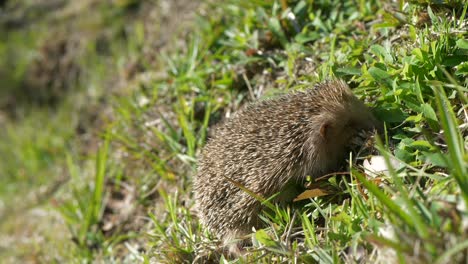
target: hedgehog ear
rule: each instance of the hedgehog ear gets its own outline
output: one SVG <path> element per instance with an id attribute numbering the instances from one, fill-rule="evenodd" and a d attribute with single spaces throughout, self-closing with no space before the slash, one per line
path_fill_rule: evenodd
<path id="1" fill-rule="evenodd" d="M 330 125 L 328 122 L 323 122 L 319 130 L 321 136 L 325 139 L 327 139 L 327 134 L 329 133 Z"/>

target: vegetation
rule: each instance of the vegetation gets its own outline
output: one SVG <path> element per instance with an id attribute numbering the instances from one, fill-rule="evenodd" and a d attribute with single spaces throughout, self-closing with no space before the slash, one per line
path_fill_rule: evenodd
<path id="1" fill-rule="evenodd" d="M 460 263 L 468 260 L 468 98 L 468 4 L 461 0 L 445 1 L 368 1 L 336 0 L 298 1 L 230 0 L 221 4 L 216 1 L 153 1 L 131 0 L 107 1 L 22 1 L 7 1 L 0 16 L 0 59 L 0 231 L 0 258 L 12 263 L 20 261 L 58 262 L 273 263 L 285 262 L 324 263 L 347 262 Z M 253 231 L 253 245 L 242 260 L 223 256 L 220 242 L 199 224 L 195 211 L 191 185 L 196 169 L 196 160 L 213 127 L 244 104 L 288 91 L 305 89 L 330 78 L 343 78 L 385 124 L 385 134 L 371 142 L 360 153 L 350 153 L 348 173 L 340 173 L 311 182 L 318 192 L 287 207 L 269 205 L 273 209 L 262 214 L 268 228 Z M 382 156 L 385 172 L 376 174 L 363 169 Z"/>

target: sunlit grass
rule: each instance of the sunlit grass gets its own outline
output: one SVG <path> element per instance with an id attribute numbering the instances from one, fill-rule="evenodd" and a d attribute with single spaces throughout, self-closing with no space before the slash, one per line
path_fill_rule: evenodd
<path id="1" fill-rule="evenodd" d="M 60 191 L 53 205 L 61 214 L 70 234 L 76 250 L 62 253 L 81 262 L 96 260 L 109 261 L 118 260 L 173 263 L 210 261 L 226 263 L 270 263 L 293 262 L 316 263 L 399 261 L 427 263 L 444 263 L 466 259 L 466 230 L 468 194 L 466 145 L 468 52 L 466 15 L 468 4 L 456 0 L 445 6 L 424 3 L 365 1 L 255 1 L 234 0 L 221 4 L 208 1 L 202 5 L 189 33 L 180 37 L 182 45 L 169 42 L 165 48 L 148 51 L 148 42 L 155 37 L 147 34 L 148 25 L 136 19 L 126 27 L 125 13 L 144 2 L 132 1 L 98 5 L 103 17 L 91 23 L 96 27 L 111 28 L 105 52 L 99 50 L 98 40 L 91 40 L 79 62 L 85 71 L 78 90 L 66 96 L 54 111 L 43 108 L 29 110 L 19 122 L 8 120 L 0 134 L 0 173 L 0 198 L 7 202 L 17 199 L 17 193 L 48 185 L 60 176 L 70 175 L 70 180 Z M 357 96 L 370 105 L 378 118 L 385 123 L 386 132 L 373 148 L 386 161 L 388 173 L 373 178 L 361 168 L 361 160 L 349 165 L 350 175 L 335 175 L 325 181 L 336 193 L 282 206 L 269 204 L 262 217 L 267 227 L 252 233 L 253 246 L 248 249 L 244 259 L 233 260 L 224 255 L 219 241 L 203 228 L 196 217 L 191 185 L 200 152 L 216 125 L 248 102 L 296 89 L 304 89 L 329 78 L 342 78 L 352 86 Z M 130 228 L 117 227 L 115 232 L 104 232 L 105 217 L 105 209 L 111 202 L 111 187 L 133 190 L 131 204 L 139 207 L 138 214 L 125 223 Z M 77 128 L 88 105 L 104 105 L 91 110 L 98 121 L 84 124 L 94 137 L 96 153 L 81 149 Z M 19 39 L 0 45 L 0 55 L 8 52 Z M 116 93 L 107 92 L 107 86 L 120 85 Z M 24 73 L 25 62 L 18 65 L 17 76 Z M 10 83 L 21 81 L 13 73 Z M 145 224 L 134 224 L 143 218 Z M 391 167 L 396 159 L 399 167 Z M 32 47 L 22 47 L 31 52 Z"/>

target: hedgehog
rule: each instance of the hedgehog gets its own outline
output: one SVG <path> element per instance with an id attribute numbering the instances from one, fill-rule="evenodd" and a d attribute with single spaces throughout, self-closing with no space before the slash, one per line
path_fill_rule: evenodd
<path id="1" fill-rule="evenodd" d="M 315 178 L 337 171 L 342 165 L 348 152 L 350 142 L 362 131 L 372 131 L 379 123 L 365 104 L 356 98 L 346 83 L 339 79 L 322 83 L 301 92 L 295 92 L 250 104 L 235 113 L 232 117 L 217 127 L 202 150 L 197 173 L 194 179 L 194 197 L 199 218 L 204 226 L 224 242 L 225 247 L 236 256 L 242 249 L 241 240 L 251 233 L 253 228 L 261 228 L 263 225 L 259 215 L 263 208 L 262 204 L 258 197 L 268 198 L 279 193 L 274 202 L 289 202 L 298 194 L 287 186 L 303 186 L 307 177 Z"/>

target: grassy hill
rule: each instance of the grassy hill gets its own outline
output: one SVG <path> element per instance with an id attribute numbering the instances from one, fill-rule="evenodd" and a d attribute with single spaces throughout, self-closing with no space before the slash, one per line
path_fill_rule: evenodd
<path id="1" fill-rule="evenodd" d="M 0 3 L 0 72 L 0 257 L 2 263 L 124 262 L 179 263 L 231 262 L 236 263 L 377 263 L 465 263 L 468 258 L 468 98 L 468 4 L 461 0 L 445 1 L 357 1 L 345 0 L 289 1 L 239 0 L 219 1 L 119 0 L 52 1 L 7 0 Z M 201 226 L 196 216 L 191 185 L 196 170 L 197 158 L 213 127 L 245 104 L 294 90 L 305 89 L 330 78 L 344 79 L 385 125 L 385 135 L 369 142 L 359 153 L 350 153 L 348 172 L 329 176 L 312 183 L 317 192 L 306 199 L 262 214 L 267 227 L 252 233 L 253 245 L 243 259 L 228 259 L 223 256 L 220 242 Z M 380 159 L 385 173 L 373 174 L 363 168 Z M 326 190 L 327 195 L 316 195 Z"/>

